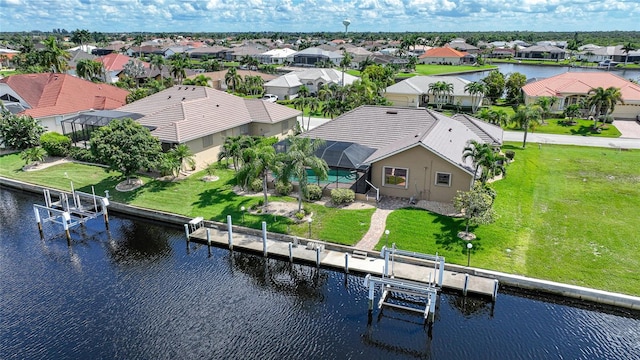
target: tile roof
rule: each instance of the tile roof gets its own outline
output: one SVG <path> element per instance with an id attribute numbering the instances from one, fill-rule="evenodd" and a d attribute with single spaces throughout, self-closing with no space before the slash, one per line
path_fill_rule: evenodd
<path id="1" fill-rule="evenodd" d="M 465 87 L 470 81 L 454 76 L 413 76 L 386 88 L 386 93 L 399 94 L 413 94 L 417 95 L 429 93 L 429 85 L 438 81 L 442 82 L 451 83 L 453 86 L 453 95 L 466 95 Z"/>
<path id="2" fill-rule="evenodd" d="M 300 111 L 289 108 L 278 104 L 270 103 L 255 99 L 244 99 L 209 87 L 180 85 L 172 87 L 122 107 L 117 110 L 143 114 L 144 116 L 138 120 L 142 125 L 154 128 L 151 133 L 163 142 L 182 143 L 208 135 L 220 132 L 253 122 L 268 123 L 276 123 L 300 115 Z"/>
<path id="3" fill-rule="evenodd" d="M 430 110 L 396 107 L 362 106 L 300 135 L 306 137 L 319 138 L 329 141 L 338 141 L 351 142 L 377 149 L 365 162 L 370 163 L 375 162 L 397 153 L 416 146 L 422 146 L 437 154 L 446 160 L 470 173 L 474 171 L 470 159 L 462 160 L 463 150 L 469 140 L 484 141 L 495 136 L 500 138 L 493 141 L 502 142 L 501 132 L 497 131 L 478 119 L 454 119 Z"/>
<path id="4" fill-rule="evenodd" d="M 457 57 L 461 58 L 467 55 L 467 53 L 459 51 L 447 46 L 441 47 L 429 49 L 423 54 L 418 58 L 441 57 Z"/>
<path id="5" fill-rule="evenodd" d="M 265 86 L 278 87 L 290 87 L 299 86 L 309 81 L 313 81 L 321 79 L 326 83 L 334 83 L 339 84 L 342 80 L 342 71 L 335 69 L 311 68 L 301 70 L 296 70 L 265 83 Z M 344 76 L 344 82 L 348 85 L 359 79 L 358 77 L 345 73 Z"/>
<path id="6" fill-rule="evenodd" d="M 68 114 L 92 109 L 101 110 L 115 109 L 125 104 L 128 91 L 111 85 L 94 83 L 67 74 L 49 73 L 42 73 L 38 74 L 29 74 L 13 75 L 0 80 L 0 82 L 5 83 L 32 107 L 22 113 L 37 118 L 48 116 Z"/>
<path id="7" fill-rule="evenodd" d="M 603 88 L 614 87 L 620 88 L 623 101 L 640 101 L 640 86 L 629 81 L 623 78 L 608 72 L 568 72 L 538 81 L 523 86 L 522 90 L 526 95 L 535 97 L 542 96 L 558 96 L 574 94 L 587 94 L 592 88 L 603 87 Z"/>
<path id="8" fill-rule="evenodd" d="M 123 70 L 125 64 L 127 64 L 132 58 L 128 56 L 122 54 L 116 53 L 112 53 L 107 55 L 102 56 L 96 59 L 97 61 L 102 62 L 106 71 L 119 71 Z M 143 63 L 147 69 L 150 65 L 145 62 Z"/>

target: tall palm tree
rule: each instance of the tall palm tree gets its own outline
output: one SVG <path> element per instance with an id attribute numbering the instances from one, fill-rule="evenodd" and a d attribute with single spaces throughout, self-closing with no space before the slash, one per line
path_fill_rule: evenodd
<path id="1" fill-rule="evenodd" d="M 70 54 L 66 51 L 62 49 L 58 46 L 58 42 L 56 38 L 52 36 L 50 36 L 42 42 L 46 48 L 42 52 L 41 60 L 41 64 L 44 68 L 52 70 L 54 72 L 61 73 L 67 70 L 68 66 L 66 60 L 70 59 Z"/>
<path id="2" fill-rule="evenodd" d="M 486 86 L 481 82 L 471 82 L 465 85 L 464 90 L 471 95 L 472 107 L 472 113 L 476 114 L 478 107 L 481 103 L 481 99 L 484 95 L 486 91 Z"/>
<path id="3" fill-rule="evenodd" d="M 166 63 L 166 61 L 164 57 L 156 54 L 157 55 L 153 55 L 150 61 L 151 67 L 151 69 L 157 69 L 159 72 L 161 80 L 161 82 L 164 82 L 163 74 L 162 72 L 164 67 Z"/>
<path id="4" fill-rule="evenodd" d="M 237 69 L 234 67 L 230 67 L 225 75 L 225 83 L 227 86 L 232 88 L 232 92 L 236 92 L 236 88 L 239 86 L 242 81 L 242 77 L 237 73 Z"/>
<path id="5" fill-rule="evenodd" d="M 182 54 L 175 54 L 170 62 L 170 74 L 176 79 L 179 84 L 181 84 L 183 80 L 186 76 L 186 69 L 190 66 L 190 62 L 186 55 Z"/>
<path id="6" fill-rule="evenodd" d="M 256 147 L 251 147 L 244 150 L 243 155 L 244 162 L 237 175 L 238 181 L 244 188 L 254 179 L 261 178 L 263 183 L 264 207 L 268 207 L 268 192 L 267 181 L 270 172 L 277 173 L 280 168 L 278 164 L 278 157 L 273 146 L 265 144 L 263 144 Z"/>
<path id="7" fill-rule="evenodd" d="M 178 144 L 175 148 L 171 149 L 172 152 L 178 161 L 180 165 L 180 169 L 181 171 L 185 165 L 189 169 L 193 168 L 196 164 L 195 160 L 195 156 L 189 147 L 185 144 Z"/>
<path id="8" fill-rule="evenodd" d="M 474 166 L 474 179 L 478 178 L 477 177 L 478 171 L 481 166 L 486 163 L 485 159 L 489 157 L 493 151 L 489 144 L 476 141 L 477 140 L 470 140 L 467 144 L 467 146 L 463 149 L 463 153 L 462 157 L 465 162 L 470 157 Z"/>
<path id="9" fill-rule="evenodd" d="M 433 94 L 436 105 L 439 110 L 441 110 L 444 103 L 444 95 L 450 95 L 453 91 L 453 84 L 442 81 L 438 81 L 433 83 L 429 84 L 429 93 Z"/>
<path id="10" fill-rule="evenodd" d="M 621 49 L 623 52 L 624 53 L 626 54 L 625 59 L 624 65 L 626 66 L 628 62 L 628 58 L 629 52 L 634 51 L 635 49 L 634 45 L 630 42 L 626 43 Z"/>
<path id="11" fill-rule="evenodd" d="M 211 78 L 206 76 L 202 74 L 198 74 L 195 78 L 191 79 L 187 79 L 183 81 L 183 84 L 187 85 L 204 86 L 209 86 L 209 81 L 211 81 Z"/>
<path id="12" fill-rule="evenodd" d="M 240 169 L 240 161 L 242 158 L 242 154 L 245 149 L 249 148 L 255 144 L 253 140 L 250 136 L 242 135 L 240 136 L 231 136 L 226 138 L 224 142 L 218 155 L 218 161 L 231 158 L 233 162 L 234 168 L 236 172 Z"/>
<path id="13" fill-rule="evenodd" d="M 323 159 L 319 158 L 314 155 L 315 151 L 323 145 L 324 141 L 320 139 L 313 139 L 301 137 L 289 136 L 288 139 L 290 146 L 283 159 L 283 166 L 280 170 L 279 177 L 287 179 L 294 175 L 298 180 L 299 187 L 298 206 L 298 211 L 302 211 L 302 199 L 307 197 L 308 193 L 308 178 L 307 169 L 311 169 L 319 179 L 327 179 L 328 175 L 328 168 L 327 164 Z"/>
<path id="14" fill-rule="evenodd" d="M 534 127 L 540 123 L 542 116 L 542 110 L 539 105 L 520 105 L 517 109 L 515 113 L 512 117 L 512 121 L 518 124 L 520 128 L 524 130 L 523 144 L 522 148 L 526 148 L 526 142 L 529 129 L 533 129 Z"/>
<path id="15" fill-rule="evenodd" d="M 342 74 L 341 85 L 344 86 L 344 76 L 347 68 L 350 67 L 352 60 L 353 60 L 352 55 L 345 50 L 343 50 L 343 54 L 342 52 L 343 57 L 340 62 L 340 65 L 342 69 Z"/>
<path id="16" fill-rule="evenodd" d="M 320 100 L 316 97 L 311 97 L 308 99 L 309 117 L 308 115 L 307 130 L 311 129 L 310 128 L 310 124 L 311 118 L 312 113 L 316 111 L 320 108 Z"/>
<path id="17" fill-rule="evenodd" d="M 614 87 L 610 87 L 606 89 L 599 87 L 597 88 L 593 88 L 588 92 L 589 96 L 587 102 L 591 109 L 595 109 L 594 116 L 594 123 L 593 127 L 596 128 L 598 120 L 601 116 L 604 116 L 602 120 L 604 124 L 608 115 L 613 112 L 617 103 L 622 101 L 622 95 L 619 88 Z"/>

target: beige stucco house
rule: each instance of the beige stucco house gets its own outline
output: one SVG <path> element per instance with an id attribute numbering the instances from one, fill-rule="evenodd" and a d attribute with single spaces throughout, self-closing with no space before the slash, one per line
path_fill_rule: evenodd
<path id="1" fill-rule="evenodd" d="M 475 102 L 475 106 L 481 106 L 484 97 L 481 95 L 473 97 L 469 93 L 465 91 L 465 86 L 471 82 L 458 77 L 450 76 L 414 76 L 390 86 L 386 90 L 384 95 L 394 106 L 413 107 L 425 107 L 436 104 L 435 95 L 429 92 L 429 87 L 432 83 L 439 82 L 445 82 L 453 85 L 453 92 L 450 94 L 443 94 L 441 100 L 443 104 L 448 105 L 459 106 L 465 108 L 471 108 Z"/>
<path id="2" fill-rule="evenodd" d="M 468 191 L 473 185 L 474 169 L 470 159 L 463 159 L 464 149 L 470 140 L 491 144 L 496 147 L 502 146 L 503 129 L 467 115 L 448 117 L 432 110 L 398 107 L 362 106 L 301 135 L 306 137 L 323 139 L 327 142 L 349 142 L 371 150 L 357 167 L 366 170 L 363 176 L 379 191 L 380 195 L 450 203 L 458 191 Z"/>
<path id="3" fill-rule="evenodd" d="M 161 140 L 164 148 L 179 144 L 186 144 L 195 155 L 197 169 L 211 163 L 215 162 L 226 137 L 244 135 L 284 138 L 295 129 L 297 117 L 301 112 L 285 106 L 256 99 L 246 99 L 207 87 L 182 85 L 170 88 L 122 107 L 118 111 L 142 115 L 136 121 L 149 128 L 152 134 Z"/>
<path id="4" fill-rule="evenodd" d="M 575 104 L 579 104 L 581 100 L 587 98 L 591 89 L 601 87 L 605 89 L 611 87 L 619 88 L 622 96 L 622 103 L 616 104 L 614 111 L 611 115 L 616 119 L 636 119 L 640 114 L 640 86 L 614 74 L 607 72 L 567 72 L 525 85 L 522 89 L 523 91 L 525 104 L 535 103 L 538 98 L 546 96 L 551 97 L 556 97 L 559 101 L 552 107 L 551 111 L 563 111 L 568 105 Z"/>

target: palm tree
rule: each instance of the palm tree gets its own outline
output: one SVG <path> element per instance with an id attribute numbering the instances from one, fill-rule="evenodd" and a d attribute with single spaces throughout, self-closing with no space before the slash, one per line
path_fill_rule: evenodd
<path id="1" fill-rule="evenodd" d="M 307 169 L 311 169 L 319 179 L 327 179 L 328 175 L 328 168 L 327 164 L 323 159 L 319 158 L 314 155 L 315 151 L 323 145 L 324 141 L 320 139 L 314 139 L 299 137 L 289 136 L 288 139 L 290 146 L 283 158 L 283 166 L 280 170 L 279 177 L 287 179 L 294 175 L 298 180 L 299 187 L 298 206 L 298 211 L 302 211 L 302 199 L 306 197 L 308 193 L 308 178 Z"/>
<path id="2" fill-rule="evenodd" d="M 489 152 L 487 156 L 483 157 L 481 164 L 482 172 L 480 179 L 483 186 L 488 180 L 493 178 L 498 175 L 502 174 L 506 176 L 506 166 L 505 168 L 506 157 L 502 155 L 497 151 L 494 150 L 489 147 Z"/>
<path id="3" fill-rule="evenodd" d="M 160 74 L 161 82 L 164 82 L 163 75 L 162 71 L 166 63 L 166 61 L 164 57 L 156 54 L 157 55 L 153 55 L 150 61 L 151 67 L 151 69 L 155 69 L 154 68 L 158 70 Z"/>
<path id="4" fill-rule="evenodd" d="M 591 109 L 595 109 L 594 118 L 594 123 L 593 127 L 596 128 L 599 117 L 604 116 L 602 120 L 604 124 L 608 115 L 613 112 L 617 103 L 622 101 L 622 95 L 619 88 L 614 87 L 610 87 L 606 89 L 600 87 L 596 88 L 592 88 L 588 93 L 590 95 L 587 101 Z"/>
<path id="5" fill-rule="evenodd" d="M 340 62 L 340 66 L 342 67 L 342 74 L 341 85 L 344 86 L 344 76 L 347 68 L 350 67 L 352 60 L 352 55 L 345 50 L 343 50 L 343 54 L 342 52 L 343 57 Z"/>
<path id="6" fill-rule="evenodd" d="M 524 130 L 523 145 L 522 147 L 525 148 L 528 131 L 530 128 L 532 129 L 540 123 L 542 115 L 542 110 L 539 105 L 520 105 L 517 109 L 515 113 L 512 117 L 512 121 L 518 124 L 520 128 Z"/>
<path id="7" fill-rule="evenodd" d="M 486 86 L 481 82 L 471 82 L 465 85 L 464 90 L 471 95 L 472 107 L 472 113 L 476 113 L 481 102 L 480 98 L 481 99 L 486 91 Z"/>
<path id="8" fill-rule="evenodd" d="M 91 40 L 91 35 L 88 30 L 80 30 L 78 29 L 72 32 L 71 41 L 76 44 L 79 45 L 82 50 L 85 51 L 84 47 L 83 45 L 90 40 Z"/>
<path id="9" fill-rule="evenodd" d="M 310 122 L 312 113 L 316 111 L 320 108 L 320 101 L 318 98 L 314 97 L 310 97 L 307 104 L 309 109 L 309 113 L 307 125 L 307 130 L 311 129 L 310 128 Z"/>
<path id="10" fill-rule="evenodd" d="M 237 69 L 234 67 L 230 67 L 225 75 L 225 83 L 229 88 L 229 86 L 232 88 L 232 92 L 236 92 L 236 89 L 241 82 L 242 81 L 242 77 L 237 73 Z"/>
<path id="11" fill-rule="evenodd" d="M 25 150 L 20 154 L 21 159 L 24 160 L 27 165 L 32 164 L 37 165 L 44 160 L 46 155 L 46 151 L 41 147 L 37 146 L 38 147 L 32 147 Z"/>
<path id="12" fill-rule="evenodd" d="M 246 149 L 251 147 L 254 143 L 253 139 L 250 136 L 243 135 L 239 136 L 231 136 L 226 138 L 224 142 L 218 155 L 218 161 L 231 158 L 233 162 L 234 169 L 237 173 L 240 165 L 240 161 L 242 157 L 242 152 Z"/>
<path id="13" fill-rule="evenodd" d="M 329 86 L 327 85 L 329 84 L 324 84 L 318 91 L 318 98 L 323 101 L 327 101 L 333 97 L 333 92 Z"/>
<path id="14" fill-rule="evenodd" d="M 298 95 L 301 97 L 305 98 L 309 96 L 310 94 L 310 92 L 307 86 L 303 85 L 301 85 L 298 90 Z"/>
<path id="15" fill-rule="evenodd" d="M 453 84 L 442 81 L 439 81 L 429 84 L 429 93 L 432 93 L 434 95 L 434 99 L 438 109 L 441 110 L 444 103 L 443 95 L 450 95 L 453 91 Z"/>
<path id="16" fill-rule="evenodd" d="M 467 158 L 471 158 L 473 164 L 475 168 L 474 171 L 474 179 L 476 179 L 478 171 L 481 166 L 486 163 L 485 159 L 489 157 L 493 151 L 489 144 L 479 142 L 475 140 L 470 140 L 467 145 L 463 150 L 463 154 L 462 157 L 465 162 Z"/>
<path id="17" fill-rule="evenodd" d="M 322 110 L 322 112 L 324 116 L 328 116 L 332 119 L 336 116 L 340 115 L 341 111 L 340 110 L 340 105 L 337 99 L 329 99 L 323 103 Z"/>
<path id="18" fill-rule="evenodd" d="M 579 116 L 580 116 L 581 111 L 580 110 L 580 106 L 577 104 L 572 104 L 568 106 L 567 106 L 564 111 L 564 116 L 569 118 L 569 125 L 575 125 L 575 121 L 574 119 Z"/>
<path id="19" fill-rule="evenodd" d="M 181 54 L 177 54 L 172 57 L 170 64 L 170 74 L 176 79 L 179 84 L 181 84 L 183 80 L 186 76 L 186 69 L 190 66 L 190 62 L 186 55 Z"/>
<path id="20" fill-rule="evenodd" d="M 179 162 L 179 170 L 182 170 L 185 164 L 188 169 L 192 169 L 196 164 L 195 160 L 195 156 L 189 147 L 185 144 L 179 144 L 174 148 L 170 150 Z"/>
<path id="21" fill-rule="evenodd" d="M 623 52 L 624 53 L 626 54 L 625 59 L 624 65 L 626 66 L 628 62 L 628 58 L 629 52 L 634 51 L 635 49 L 634 45 L 630 42 L 626 43 L 621 49 Z"/>
<path id="22" fill-rule="evenodd" d="M 53 70 L 53 72 L 61 73 L 65 71 L 68 67 L 66 60 L 70 59 L 70 54 L 59 47 L 56 37 L 51 36 L 43 41 L 45 48 L 42 52 L 41 60 L 41 64 L 44 68 Z"/>
<path id="23" fill-rule="evenodd" d="M 263 144 L 256 147 L 251 147 L 244 150 L 243 155 L 244 160 L 243 165 L 237 175 L 238 183 L 242 184 L 242 187 L 246 187 L 254 179 L 261 178 L 263 183 L 264 205 L 265 209 L 268 205 L 268 192 L 267 181 L 270 172 L 277 173 L 280 168 L 277 161 L 279 157 L 276 155 L 274 147 L 266 144 Z"/>
<path id="24" fill-rule="evenodd" d="M 557 103 L 558 99 L 557 97 L 551 96 L 543 96 L 536 99 L 536 100 L 535 104 L 540 106 L 542 110 L 542 123 L 545 123 L 545 119 L 547 119 L 550 115 L 552 107 Z"/>
<path id="25" fill-rule="evenodd" d="M 194 77 L 196 78 L 191 79 L 187 79 L 182 83 L 185 85 L 205 86 L 209 86 L 209 81 L 211 81 L 211 78 L 206 76 L 202 74 L 201 74 Z"/>

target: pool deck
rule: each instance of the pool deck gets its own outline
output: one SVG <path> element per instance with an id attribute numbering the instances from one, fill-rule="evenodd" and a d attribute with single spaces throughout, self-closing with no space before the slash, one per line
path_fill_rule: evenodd
<path id="1" fill-rule="evenodd" d="M 362 252 L 351 252 L 344 249 L 328 249 L 331 244 L 301 238 L 296 246 L 293 242 L 272 239 L 267 234 L 266 247 L 266 253 L 268 257 L 284 259 L 289 259 L 289 249 L 291 243 L 291 257 L 294 262 L 309 263 L 329 268 L 347 270 L 347 262 L 349 272 L 382 276 L 384 271 L 385 261 L 378 252 L 366 252 L 367 256 L 359 256 Z M 496 291 L 497 280 L 470 274 L 460 273 L 444 269 L 442 288 L 464 292 L 465 278 L 467 278 L 467 292 L 483 296 L 493 297 Z M 433 262 L 415 260 L 403 262 L 399 255 L 397 260 L 392 266 L 390 260 L 389 265 L 393 270 L 393 277 L 400 279 L 409 280 L 426 284 L 430 282 L 435 282 L 437 278 Z M 229 236 L 227 231 L 213 228 L 200 227 L 189 234 L 189 241 L 207 245 L 207 230 L 208 228 L 212 247 L 229 248 Z M 233 250 L 245 251 L 264 255 L 265 251 L 262 237 L 243 233 L 233 232 Z"/>

